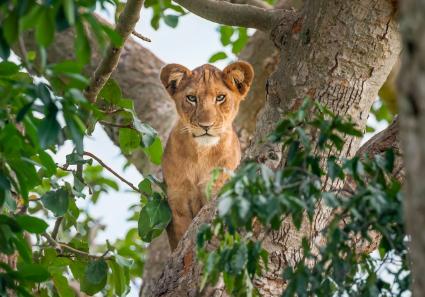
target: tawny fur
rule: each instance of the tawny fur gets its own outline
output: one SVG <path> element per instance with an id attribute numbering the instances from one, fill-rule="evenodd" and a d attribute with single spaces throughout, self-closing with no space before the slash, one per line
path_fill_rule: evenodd
<path id="1" fill-rule="evenodd" d="M 211 65 L 203 65 L 191 71 L 182 65 L 170 64 L 161 69 L 161 80 L 175 103 L 179 118 L 171 133 L 167 142 L 162 163 L 163 174 L 167 189 L 168 202 L 172 211 L 172 221 L 167 229 L 171 249 L 174 250 L 195 216 L 206 202 L 206 186 L 211 179 L 211 171 L 216 168 L 223 168 L 233 171 L 239 164 L 241 155 L 238 137 L 232 127 L 232 123 L 238 111 L 240 102 L 247 94 L 253 78 L 253 69 L 248 63 L 240 61 L 229 65 L 222 71 Z M 213 193 L 217 192 L 229 177 L 223 172 L 214 185 Z M 196 102 L 191 102 L 187 96 L 196 96 Z M 216 99 L 221 95 L 225 95 L 224 101 L 220 102 Z M 210 126 L 206 131 L 205 126 Z"/>

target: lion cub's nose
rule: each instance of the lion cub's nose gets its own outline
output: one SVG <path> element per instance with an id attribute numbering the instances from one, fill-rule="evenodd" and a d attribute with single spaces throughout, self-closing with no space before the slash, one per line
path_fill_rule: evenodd
<path id="1" fill-rule="evenodd" d="M 206 131 L 213 126 L 213 123 L 203 122 L 199 122 L 198 125 Z"/>

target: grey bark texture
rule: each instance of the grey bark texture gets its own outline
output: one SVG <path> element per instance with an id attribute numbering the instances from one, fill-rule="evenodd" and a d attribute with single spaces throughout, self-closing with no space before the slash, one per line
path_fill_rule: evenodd
<path id="1" fill-rule="evenodd" d="M 424 179 L 425 157 L 425 29 L 425 2 L 418 0 L 407 0 L 401 2 L 401 13 L 400 28 L 402 33 L 404 46 L 401 69 L 398 81 L 399 89 L 399 107 L 401 128 L 400 135 L 403 149 L 405 153 L 404 158 L 406 174 L 405 191 L 405 218 L 407 233 L 410 238 L 410 258 L 413 283 L 412 292 L 414 297 L 423 296 L 425 291 L 425 234 L 424 230 L 425 220 L 425 186 Z"/>
<path id="2" fill-rule="evenodd" d="M 386 0 L 333 1 L 321 0 L 305 1 L 304 8 L 295 14 L 283 10 L 280 24 L 271 31 L 271 39 L 279 50 L 279 63 L 276 70 L 267 81 L 265 106 L 257 117 L 256 131 L 245 157 L 265 164 L 272 168 L 279 168 L 283 162 L 281 148 L 277 145 L 272 145 L 264 141 L 284 113 L 297 108 L 306 96 L 320 102 L 336 114 L 346 117 L 351 117 L 359 129 L 364 129 L 371 105 L 375 101 L 379 89 L 390 72 L 400 53 L 400 43 L 395 15 L 397 10 L 394 2 Z M 319 205 L 313 224 L 305 222 L 299 231 L 289 221 L 285 221 L 280 230 L 269 234 L 263 244 L 270 256 L 269 271 L 254 282 L 262 296 L 280 296 L 285 285 L 281 277 L 282 270 L 289 265 L 294 265 L 301 255 L 301 241 L 303 237 L 312 238 L 312 242 L 320 242 L 320 231 L 325 227 L 331 216 L 331 210 Z M 198 287 L 201 269 L 195 259 L 194 245 L 197 228 L 202 222 L 208 222 L 215 213 L 214 201 L 201 210 L 176 250 L 171 256 L 154 290 L 149 296 L 225 296 L 223 284 L 219 283 L 215 288 L 207 288 L 202 292 L 198 292 Z M 345 136 L 345 144 L 340 157 L 353 157 L 359 149 L 359 139 Z M 339 188 L 344 185 L 326 183 L 328 187 Z"/>

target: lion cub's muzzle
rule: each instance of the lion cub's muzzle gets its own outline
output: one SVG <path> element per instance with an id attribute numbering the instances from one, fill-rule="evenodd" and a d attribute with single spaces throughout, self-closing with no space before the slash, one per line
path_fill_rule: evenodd
<path id="1" fill-rule="evenodd" d="M 213 124 L 211 124 L 199 123 L 198 126 L 202 129 L 196 129 L 201 131 L 199 131 L 192 133 L 192 135 L 197 143 L 204 146 L 211 146 L 215 145 L 219 142 L 220 138 L 218 134 L 216 132 L 218 131 L 213 131 Z"/>

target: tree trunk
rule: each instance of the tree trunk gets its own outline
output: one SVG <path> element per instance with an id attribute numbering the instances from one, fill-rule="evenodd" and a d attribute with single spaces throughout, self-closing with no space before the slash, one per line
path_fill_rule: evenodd
<path id="1" fill-rule="evenodd" d="M 395 18 L 396 8 L 393 2 L 388 0 L 365 0 L 350 2 L 339 0 L 311 0 L 305 2 L 303 10 L 298 13 L 282 12 L 282 23 L 272 31 L 271 38 L 279 50 L 280 61 L 276 70 L 268 80 L 266 89 L 267 93 L 265 106 L 257 118 L 257 125 L 252 144 L 248 149 L 246 157 L 265 164 L 272 168 L 279 168 L 283 162 L 280 146 L 271 144 L 264 141 L 284 113 L 297 108 L 306 97 L 317 100 L 339 116 L 351 117 L 359 129 L 364 129 L 371 105 L 376 99 L 379 89 L 390 72 L 400 53 L 400 45 Z M 312 224 L 305 222 L 299 231 L 288 220 L 283 223 L 281 229 L 267 236 L 262 246 L 269 252 L 269 271 L 254 283 L 262 296 L 280 296 L 285 285 L 280 275 L 286 266 L 295 264 L 301 255 L 301 239 L 305 237 L 319 240 L 320 232 L 326 225 L 331 215 L 331 210 L 322 206 L 318 208 Z M 215 213 L 214 201 L 201 210 L 176 250 L 172 255 L 155 288 L 149 296 L 194 296 L 200 294 L 197 291 L 201 269 L 195 258 L 194 250 L 197 227 L 203 222 L 208 222 Z M 358 149 L 360 139 L 345 136 L 345 143 L 340 157 L 353 157 Z M 207 288 L 200 296 L 220 296 L 225 295 L 222 282 L 214 288 Z M 343 185 L 326 183 L 330 187 L 337 188 Z"/>
<path id="2" fill-rule="evenodd" d="M 402 146 L 405 152 L 404 158 L 406 171 L 405 196 L 405 216 L 407 232 L 410 236 L 410 248 L 411 270 L 413 282 L 412 291 L 414 297 L 423 296 L 425 289 L 425 233 L 423 227 L 425 223 L 425 185 L 424 181 L 425 165 L 425 90 L 424 86 L 425 68 L 425 2 L 417 0 L 406 0 L 401 3 L 401 19 L 400 26 L 402 31 L 404 48 L 402 63 L 399 79 L 400 94 L 399 101 Z"/>

